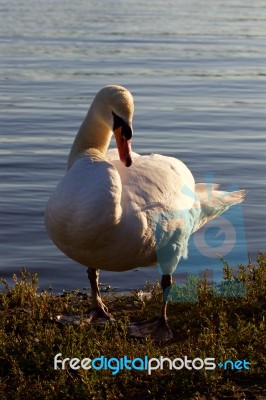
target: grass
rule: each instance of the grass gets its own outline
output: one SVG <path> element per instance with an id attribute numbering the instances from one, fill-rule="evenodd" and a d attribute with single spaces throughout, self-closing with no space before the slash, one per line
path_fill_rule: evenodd
<path id="1" fill-rule="evenodd" d="M 244 296 L 232 298 L 220 297 L 205 279 L 190 281 L 188 285 L 197 285 L 197 301 L 180 301 L 170 302 L 168 311 L 169 321 L 174 333 L 173 342 L 159 344 L 150 339 L 140 341 L 126 338 L 126 324 L 130 321 L 153 316 L 161 299 L 159 284 L 149 287 L 151 298 L 141 298 L 136 293 L 131 296 L 124 297 L 113 294 L 104 297 L 109 309 L 117 320 L 116 325 L 99 328 L 84 324 L 62 326 L 55 322 L 56 316 L 61 313 L 68 314 L 76 313 L 82 316 L 87 311 L 90 298 L 88 294 L 76 292 L 56 296 L 48 292 L 37 293 L 37 276 L 21 270 L 21 277 L 13 276 L 14 284 L 11 288 L 2 278 L 3 289 L 0 296 L 0 399 L 101 399 L 192 399 L 196 400 L 211 399 L 266 399 L 265 374 L 266 367 L 265 335 L 266 255 L 259 252 L 257 263 L 239 267 L 238 273 L 233 273 L 225 262 L 224 269 L 225 278 L 230 282 L 242 282 L 247 290 Z M 108 370 L 74 370 L 70 368 L 54 370 L 53 363 L 56 353 L 62 353 L 63 357 L 93 358 L 102 355 L 109 358 L 114 357 L 119 358 L 125 355 L 129 358 L 157 357 L 182 358 L 187 355 L 189 359 L 213 357 L 217 363 L 226 359 L 237 360 L 247 360 L 250 364 L 250 370 L 236 370 L 216 368 L 212 370 L 189 370 L 185 368 L 179 370 L 159 369 L 154 371 L 149 375 L 147 371 L 123 370 L 114 375 Z M 183 295 L 187 291 L 183 286 L 178 293 Z"/>

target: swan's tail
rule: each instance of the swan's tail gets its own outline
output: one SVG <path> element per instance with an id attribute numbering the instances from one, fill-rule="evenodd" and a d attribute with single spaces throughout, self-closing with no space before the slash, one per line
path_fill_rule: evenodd
<path id="1" fill-rule="evenodd" d="M 241 203 L 244 199 L 247 192 L 246 190 L 241 190 L 232 192 L 228 192 L 216 190 L 220 185 L 214 184 L 199 183 L 195 185 L 196 198 L 192 212 L 197 216 L 195 225 L 193 231 L 194 232 L 207 222 L 220 215 L 232 206 Z"/>

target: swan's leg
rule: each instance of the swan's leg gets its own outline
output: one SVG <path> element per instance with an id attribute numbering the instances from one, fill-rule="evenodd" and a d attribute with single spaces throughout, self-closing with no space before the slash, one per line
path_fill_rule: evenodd
<path id="1" fill-rule="evenodd" d="M 103 302 L 99 291 L 99 270 L 97 269 L 88 268 L 87 272 L 89 280 L 90 280 L 91 288 L 92 302 L 90 311 L 88 317 L 91 321 L 99 324 L 103 324 L 109 321 L 110 322 L 114 322 L 115 320 L 112 315 L 108 313 L 108 309 L 107 308 Z"/>
<path id="2" fill-rule="evenodd" d="M 164 342 L 173 339 L 173 334 L 167 322 L 166 309 L 167 311 L 167 302 L 165 298 L 165 294 L 168 287 L 172 285 L 172 275 L 162 275 L 161 286 L 162 287 L 164 296 L 162 305 L 158 314 L 156 317 L 146 320 L 133 323 L 128 326 L 128 333 L 129 337 L 140 338 L 144 338 L 149 336 L 157 341 Z"/>

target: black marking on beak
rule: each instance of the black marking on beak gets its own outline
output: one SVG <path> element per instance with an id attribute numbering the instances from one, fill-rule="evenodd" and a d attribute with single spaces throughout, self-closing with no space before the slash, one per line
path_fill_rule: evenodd
<path id="1" fill-rule="evenodd" d="M 122 138 L 126 140 L 130 140 L 132 137 L 132 129 L 130 125 L 128 124 L 120 117 L 112 111 L 113 116 L 114 118 L 113 131 L 114 131 L 120 127 L 121 127 Z"/>
<path id="2" fill-rule="evenodd" d="M 125 123 L 122 127 L 122 132 L 121 130 L 122 136 L 125 140 L 130 140 L 132 137 L 132 131 L 131 127 L 127 124 Z"/>

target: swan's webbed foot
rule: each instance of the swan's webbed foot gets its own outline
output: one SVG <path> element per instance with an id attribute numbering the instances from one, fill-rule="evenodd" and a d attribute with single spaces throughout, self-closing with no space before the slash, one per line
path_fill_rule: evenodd
<path id="1" fill-rule="evenodd" d="M 159 317 L 154 317 L 149 319 L 136 322 L 130 324 L 127 328 L 127 332 L 129 337 L 134 338 L 143 338 L 150 337 L 156 341 L 161 342 L 165 342 L 170 340 L 174 337 L 171 329 L 168 324 L 166 319 L 161 316 L 157 316 Z"/>
<path id="2" fill-rule="evenodd" d="M 150 337 L 156 341 L 161 342 L 165 342 L 173 339 L 173 333 L 167 322 L 166 310 L 167 308 L 167 302 L 165 296 L 167 288 L 171 287 L 172 283 L 172 275 L 162 275 L 161 286 L 163 290 L 164 297 L 162 305 L 160 311 L 158 315 L 150 319 L 136 322 L 129 325 L 127 329 L 128 336 L 134 338 L 143 338 Z"/>
<path id="3" fill-rule="evenodd" d="M 80 324 L 92 324 L 100 326 L 106 325 L 104 324 L 109 323 L 114 323 L 115 321 L 114 317 L 109 313 L 107 308 L 103 302 L 100 295 L 99 288 L 99 271 L 94 269 L 88 268 L 88 275 L 91 285 L 91 291 L 92 301 L 90 310 L 85 314 L 81 317 L 80 315 L 57 315 L 55 321 L 61 325 L 69 324 L 71 323 L 76 325 Z"/>
<path id="4" fill-rule="evenodd" d="M 88 313 L 84 314 L 82 318 L 80 315 L 57 315 L 56 318 L 56 322 L 60 324 L 61 325 L 72 324 L 76 325 L 83 324 L 88 325 L 86 324 L 91 324 L 99 326 L 102 326 L 109 322 L 111 324 L 115 322 L 115 320 L 113 316 L 109 313 L 108 314 L 108 310 L 104 304 L 102 303 L 102 304 L 94 307 L 90 309 Z"/>
<path id="5" fill-rule="evenodd" d="M 89 312 L 85 317 L 87 322 L 90 323 L 97 325 L 104 325 L 109 322 L 111 324 L 115 322 L 115 318 L 109 313 L 107 308 L 102 301 L 96 305 L 91 308 Z"/>

